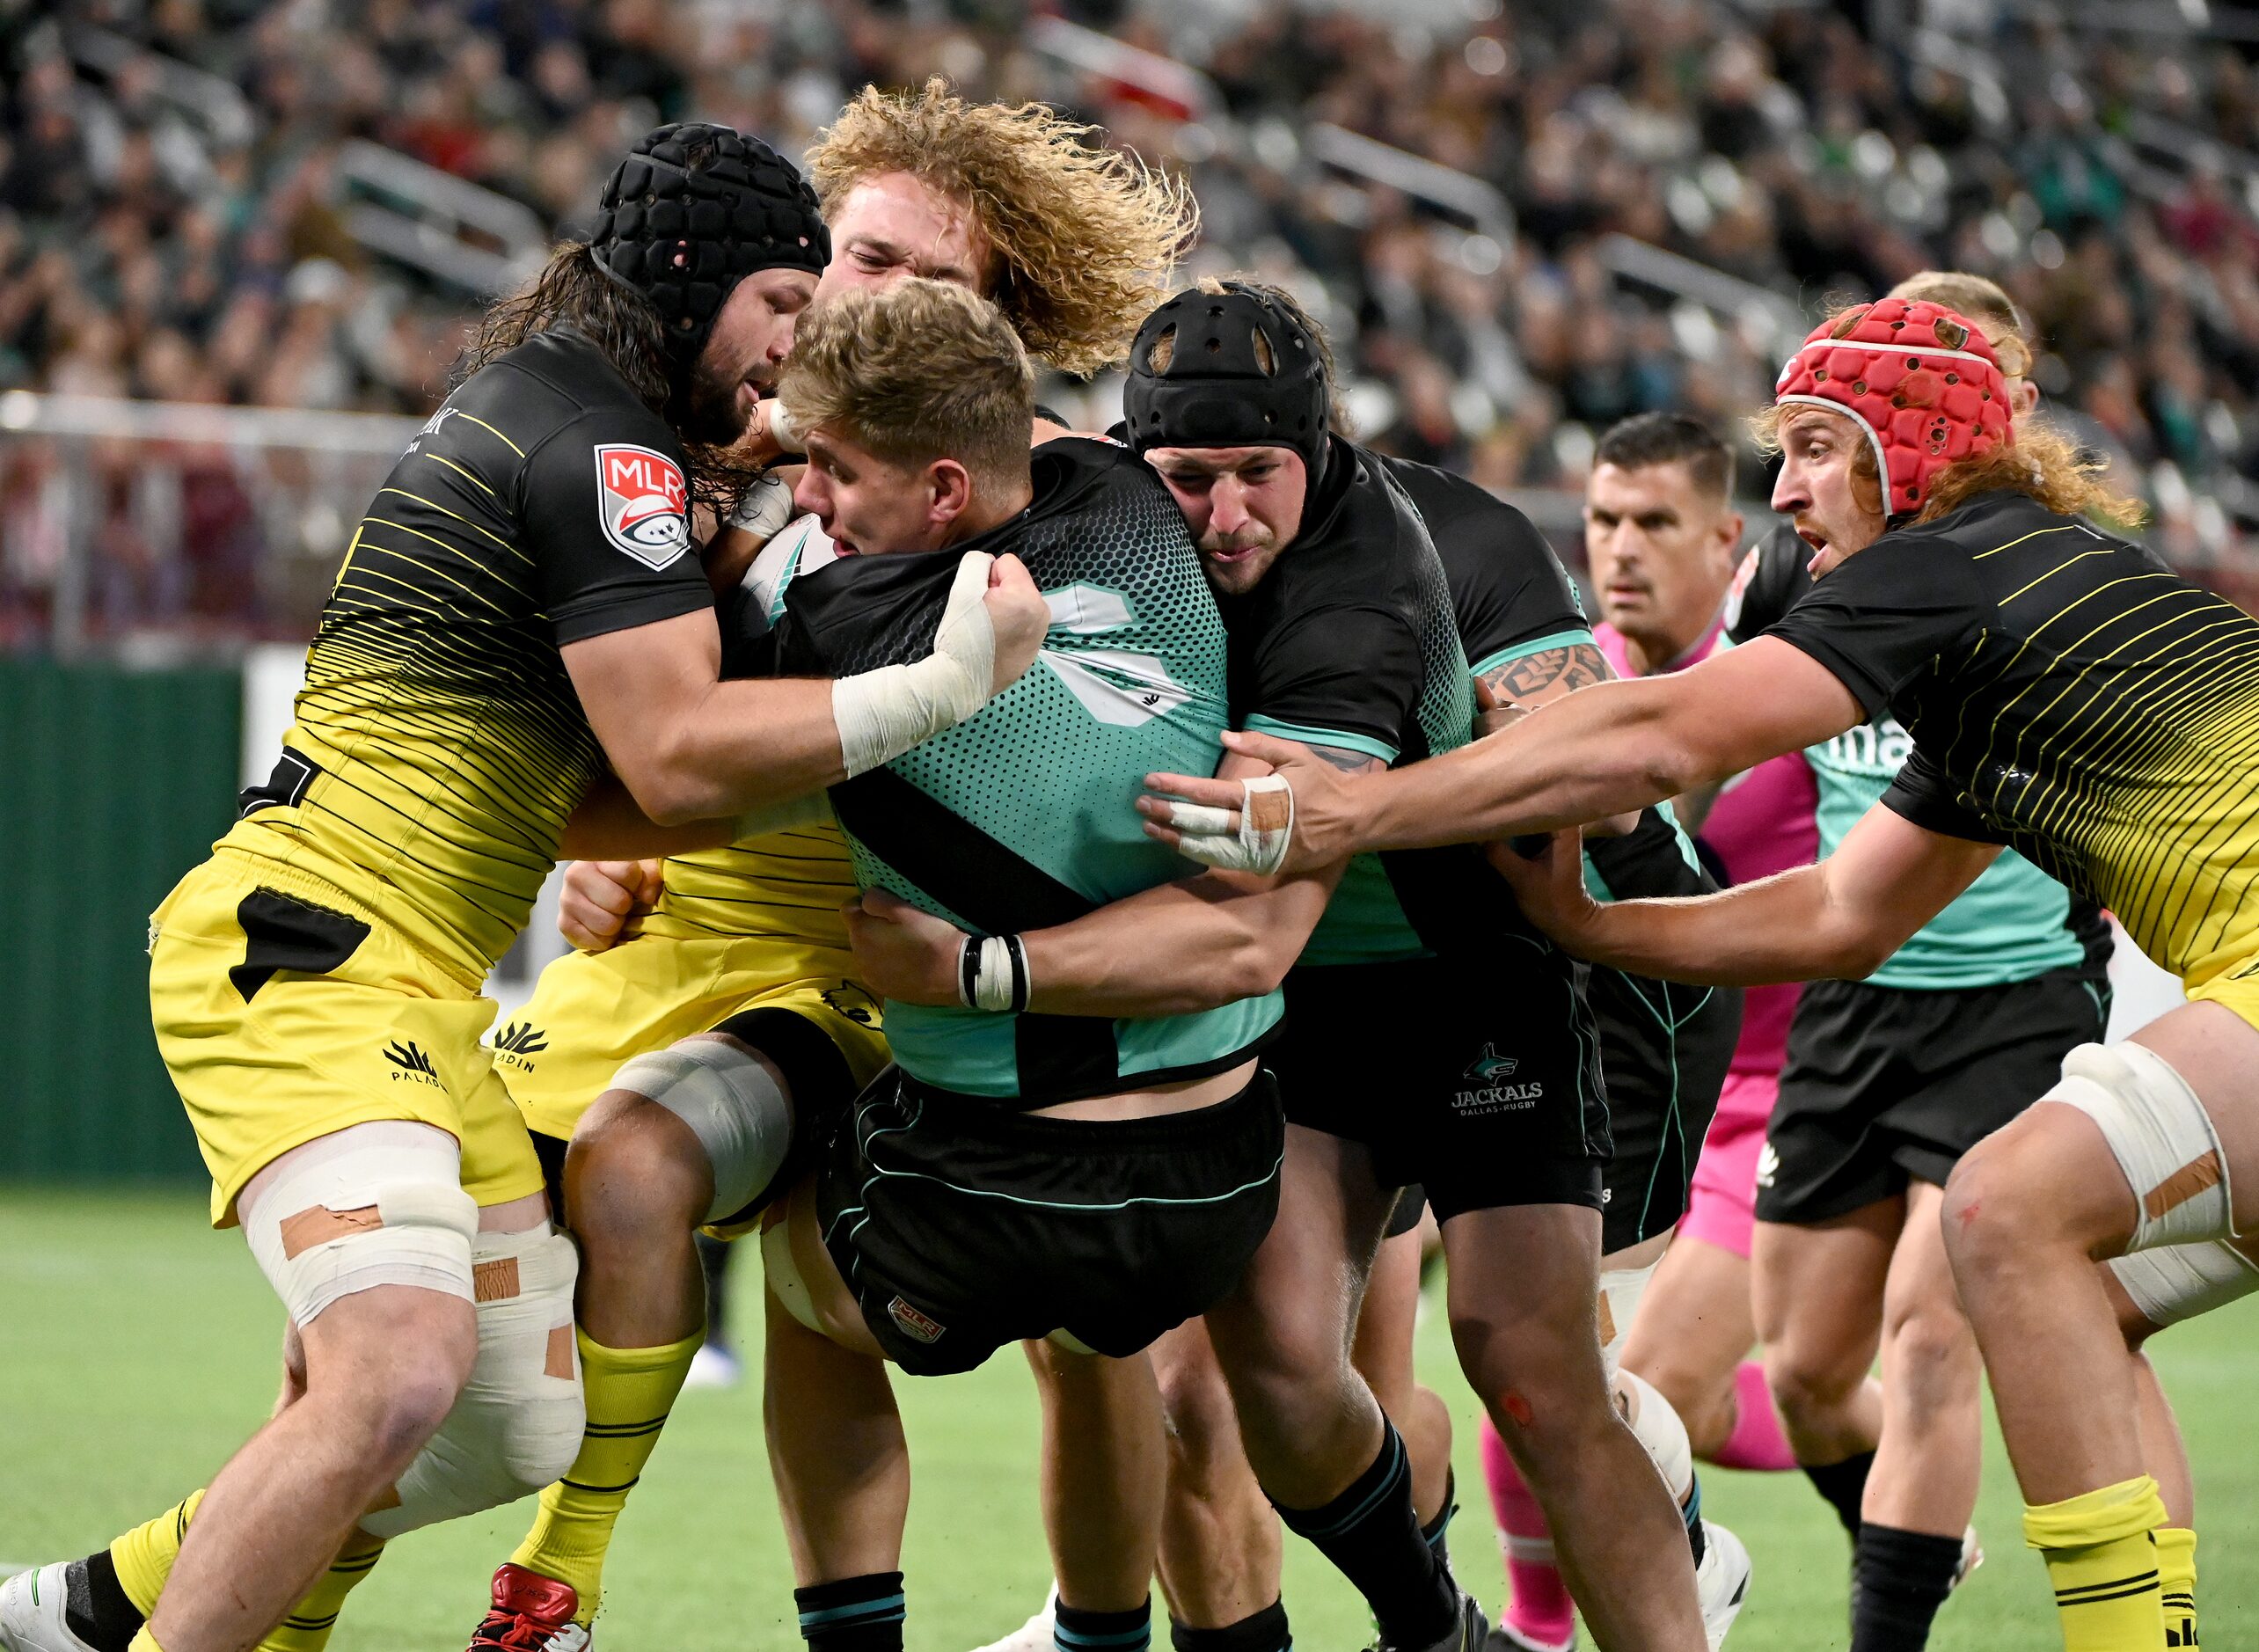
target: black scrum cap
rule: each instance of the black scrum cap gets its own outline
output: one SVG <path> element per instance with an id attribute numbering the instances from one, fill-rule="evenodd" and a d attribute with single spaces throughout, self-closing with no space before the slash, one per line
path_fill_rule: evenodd
<path id="1" fill-rule="evenodd" d="M 591 247 L 596 261 L 608 274 L 650 300 L 662 317 L 672 355 L 679 361 L 695 357 L 736 282 L 753 271 L 773 267 L 800 268 L 820 274 L 829 260 L 831 244 L 813 190 L 793 165 L 759 139 L 719 126 L 694 123 L 662 126 L 638 142 L 605 184 Z"/>
<path id="2" fill-rule="evenodd" d="M 1130 447 L 1140 453 L 1159 447 L 1283 446 L 1303 456 L 1313 488 L 1323 473 L 1327 439 L 1326 372 L 1317 343 L 1286 311 L 1260 294 L 1233 288 L 1217 295 L 1194 288 L 1168 299 L 1146 318 L 1132 346 L 1123 406 Z M 1166 364 L 1157 370 L 1153 363 L 1155 347 L 1168 340 Z"/>

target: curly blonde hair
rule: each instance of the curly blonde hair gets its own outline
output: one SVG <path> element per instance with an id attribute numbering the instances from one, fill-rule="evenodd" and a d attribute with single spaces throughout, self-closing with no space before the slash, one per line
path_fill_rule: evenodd
<path id="1" fill-rule="evenodd" d="M 1043 105 L 968 104 L 935 77 L 916 92 L 885 91 L 869 85 L 855 97 L 808 152 L 810 171 L 827 216 L 859 182 L 888 172 L 903 172 L 966 202 L 996 261 L 986 290 L 1015 327 L 1031 355 L 1064 372 L 1086 376 L 1123 359 L 1141 320 L 1165 291 L 1172 271 L 1196 234 L 1199 212 L 1188 186 L 1102 143 L 1099 129 L 1068 121 Z"/>

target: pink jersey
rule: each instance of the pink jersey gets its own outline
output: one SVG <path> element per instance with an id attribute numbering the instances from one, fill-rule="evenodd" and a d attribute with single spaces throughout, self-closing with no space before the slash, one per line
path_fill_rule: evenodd
<path id="1" fill-rule="evenodd" d="M 1698 834 L 1736 884 L 1812 862 L 1817 852 L 1817 782 L 1801 754 L 1789 754 L 1767 760 L 1726 785 Z M 1743 1026 L 1730 1067 L 1735 1073 L 1775 1075 L 1780 1068 L 1799 990 L 1794 983 L 1749 989 L 1745 991 Z M 1626 639 L 1605 621 L 1593 626 L 1597 642 L 1619 676 L 1639 676 L 1629 665 Z M 1725 643 L 1722 622 L 1714 623 L 1692 647 L 1662 669 L 1666 672 L 1683 669 L 1709 656 Z"/>

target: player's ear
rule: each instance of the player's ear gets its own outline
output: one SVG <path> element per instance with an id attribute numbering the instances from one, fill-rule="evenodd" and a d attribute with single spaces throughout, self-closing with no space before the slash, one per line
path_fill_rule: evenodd
<path id="1" fill-rule="evenodd" d="M 970 506 L 974 486 L 965 465 L 954 458 L 945 457 L 930 462 L 925 470 L 929 516 L 937 526 L 952 523 Z"/>

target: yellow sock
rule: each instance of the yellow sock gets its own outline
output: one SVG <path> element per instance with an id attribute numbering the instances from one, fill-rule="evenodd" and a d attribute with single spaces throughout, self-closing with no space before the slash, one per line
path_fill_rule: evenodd
<path id="1" fill-rule="evenodd" d="M 328 1568 L 304 1597 L 295 1604 L 289 1617 L 259 1643 L 258 1652 L 321 1652 L 327 1643 L 347 1595 L 373 1569 L 382 1554 L 385 1540 L 355 1531 L 349 1535 Z"/>
<path id="2" fill-rule="evenodd" d="M 653 1450 L 703 1337 L 702 1333 L 671 1345 L 620 1350 L 603 1347 L 575 1330 L 582 1363 L 587 1419 L 582 1445 L 566 1477 L 541 1492 L 537 1521 L 511 1561 L 522 1567 L 573 1586 L 580 1597 L 575 1620 L 585 1625 L 593 1619 L 600 1596 L 603 1563 L 617 1519 Z"/>
<path id="3" fill-rule="evenodd" d="M 2192 1529 L 2166 1526 L 2155 1533 L 2168 1648 L 2193 1648 L 2198 1646 L 2195 1589 L 2197 1582 L 2196 1551 L 2198 1538 Z"/>
<path id="4" fill-rule="evenodd" d="M 128 1652 L 164 1652 L 145 1625 L 135 1634 L 128 1645 Z"/>
<path id="5" fill-rule="evenodd" d="M 2066 1652 L 2161 1652 L 2166 1643 L 2160 1584 L 2160 1550 L 2154 1533 L 2168 1519 L 2155 1480 L 2145 1475 L 2061 1502 L 2026 1507 L 2025 1529 L 2028 1543 L 2043 1553 L 2055 1593 Z"/>
<path id="6" fill-rule="evenodd" d="M 205 1493 L 201 1488 L 155 1518 L 117 1538 L 108 1548 L 121 1589 L 144 1618 L 152 1611 L 178 1555 L 188 1525 Z M 137 1641 L 135 1652 L 143 1652 Z"/>

